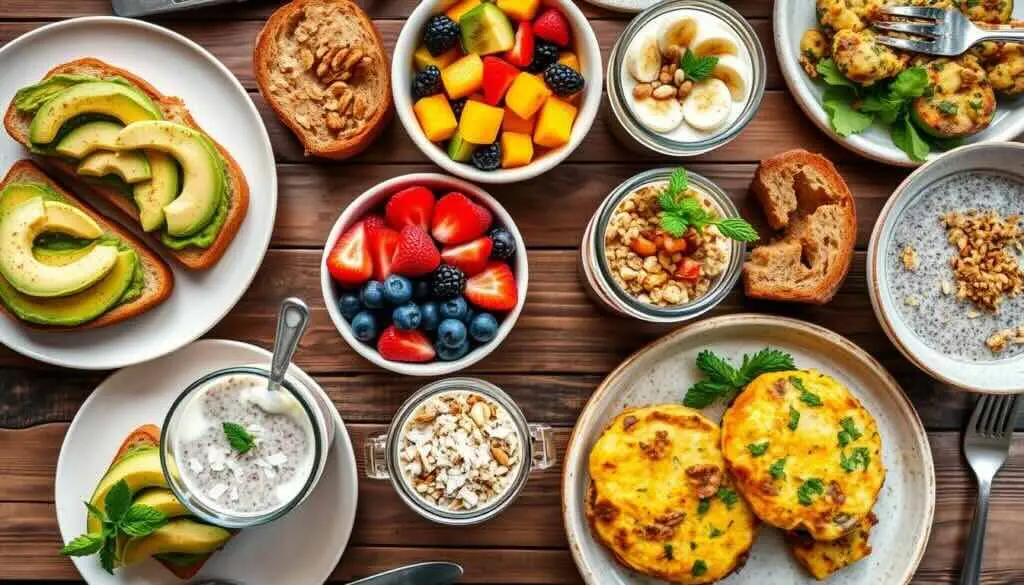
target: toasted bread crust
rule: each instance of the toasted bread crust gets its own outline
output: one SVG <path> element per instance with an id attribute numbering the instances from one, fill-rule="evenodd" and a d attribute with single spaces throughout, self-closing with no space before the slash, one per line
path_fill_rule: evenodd
<path id="1" fill-rule="evenodd" d="M 270 91 L 272 70 L 277 60 L 277 49 L 274 40 L 287 25 L 290 18 L 302 11 L 306 5 L 317 3 L 349 4 L 352 13 L 358 16 L 363 27 L 371 33 L 382 56 L 388 58 L 379 32 L 367 14 L 356 4 L 347 0 L 293 0 L 275 11 L 258 34 L 253 56 L 253 67 L 260 92 L 279 118 L 301 142 L 305 154 L 338 160 L 346 159 L 361 153 L 376 139 L 393 116 L 393 105 L 390 89 L 391 85 L 389 63 L 384 62 L 381 73 L 384 77 L 385 93 L 379 97 L 384 105 L 367 121 L 363 130 L 354 136 L 332 142 L 329 147 L 318 146 L 306 130 L 299 125 L 284 107 L 279 104 Z"/>
<path id="2" fill-rule="evenodd" d="M 4 305 L 0 302 L 0 307 L 5 315 L 22 325 L 36 329 L 58 331 L 73 331 L 99 328 L 115 324 L 141 314 L 165 301 L 170 295 L 173 289 L 174 277 L 168 264 L 126 229 L 102 216 L 98 212 L 48 176 L 33 161 L 21 160 L 14 164 L 0 183 L 0 189 L 10 183 L 24 180 L 45 184 L 56 191 L 88 215 L 105 229 L 114 233 L 134 249 L 142 263 L 147 283 L 140 297 L 129 303 L 120 305 L 91 321 L 74 327 L 50 326 L 27 322 L 20 319 Z"/>
<path id="3" fill-rule="evenodd" d="M 117 76 L 128 80 L 149 96 L 165 114 L 173 110 L 178 113 L 179 121 L 201 132 L 209 138 L 228 165 L 232 186 L 232 193 L 227 217 L 217 237 L 209 248 L 188 247 L 182 250 L 172 250 L 162 245 L 157 237 L 146 236 L 152 241 L 163 248 L 185 267 L 194 270 L 202 270 L 211 267 L 221 258 L 239 230 L 247 212 L 249 201 L 249 188 L 242 169 L 224 147 L 202 130 L 188 112 L 180 98 L 165 96 L 146 81 L 130 72 L 116 67 L 95 58 L 83 58 L 56 66 L 45 74 L 44 79 L 60 73 L 74 73 L 81 70 L 98 71 L 109 77 Z M 138 222 L 138 211 L 132 202 L 110 188 L 93 181 L 83 181 L 92 194 L 117 208 L 133 221 Z M 4 116 L 4 126 L 9 135 L 27 148 L 30 141 L 21 128 L 27 127 L 24 119 L 30 115 L 17 111 L 12 100 Z M 47 157 L 45 164 L 72 178 L 79 178 L 73 166 L 55 157 Z"/>

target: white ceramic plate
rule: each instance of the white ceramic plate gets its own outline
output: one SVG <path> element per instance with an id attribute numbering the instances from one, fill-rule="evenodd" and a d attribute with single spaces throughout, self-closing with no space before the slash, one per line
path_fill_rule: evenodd
<path id="1" fill-rule="evenodd" d="M 155 361 L 120 370 L 100 384 L 82 406 L 68 430 L 56 465 L 55 498 L 60 535 L 65 542 L 85 531 L 86 514 L 82 500 L 88 500 L 96 484 L 111 462 L 114 453 L 128 433 L 144 423 L 161 424 L 174 399 L 195 379 L 219 368 L 270 361 L 269 351 L 238 342 L 205 339 Z M 231 579 L 247 585 L 280 585 L 286 583 L 322 583 L 330 576 L 346 547 L 354 522 L 358 495 L 356 462 L 350 439 L 341 418 L 333 408 L 337 430 L 326 467 L 317 487 L 305 502 L 282 519 L 263 526 L 242 531 L 204 565 L 198 577 Z M 90 585 L 169 585 L 181 581 L 153 560 L 110 575 L 101 569 L 95 556 L 72 559 L 84 580 Z M 293 365 L 288 374 L 319 391 L 316 381 Z"/>
<path id="2" fill-rule="evenodd" d="M 700 378 L 694 363 L 698 351 L 709 348 L 737 363 L 743 355 L 771 346 L 791 353 L 798 368 L 815 368 L 845 384 L 875 417 L 883 440 L 883 458 L 888 474 L 874 510 L 880 519 L 870 538 L 874 554 L 833 576 L 827 581 L 834 585 L 897 585 L 909 583 L 925 550 L 932 524 L 935 499 L 934 467 L 925 431 L 909 400 L 889 374 L 867 354 L 850 341 L 826 329 L 797 320 L 753 314 L 739 314 L 708 319 L 677 330 L 628 358 L 600 384 L 579 418 L 567 449 L 562 488 L 565 526 L 571 550 L 584 580 L 591 585 L 659 583 L 622 567 L 592 536 L 584 511 L 585 492 L 590 480 L 587 468 L 590 450 L 610 420 L 628 406 L 681 402 L 687 388 Z M 817 583 L 789 554 L 780 531 L 763 525 L 744 569 L 722 581 L 722 585 L 809 584 Z M 716 421 L 720 420 L 723 408 L 707 408 L 704 413 Z"/>
<path id="3" fill-rule="evenodd" d="M 247 217 L 222 259 L 210 270 L 199 272 L 184 270 L 171 259 L 176 288 L 167 302 L 140 316 L 111 327 L 90 331 L 59 333 L 31 330 L 8 319 L 0 319 L 0 343 L 32 358 L 57 365 L 83 369 L 111 369 L 139 363 L 173 351 L 200 337 L 224 317 L 247 289 L 268 248 L 276 212 L 277 186 L 274 160 L 267 132 L 247 93 L 229 71 L 208 52 L 186 38 L 158 26 L 140 21 L 110 17 L 92 17 L 61 21 L 29 32 L 0 49 L 0 108 L 5 108 L 18 88 L 37 82 L 52 67 L 73 59 L 93 56 L 138 74 L 165 94 L 182 97 L 199 125 L 226 148 L 242 167 L 250 188 L 250 203 Z M 5 173 L 14 162 L 28 156 L 28 152 L 4 133 L 0 133 L 0 173 Z M 111 211 L 105 214 L 126 226 L 129 222 Z"/>
<path id="4" fill-rule="evenodd" d="M 775 0 L 773 16 L 774 39 L 781 69 L 790 91 L 807 116 L 824 132 L 845 147 L 861 155 L 880 162 L 907 167 L 915 167 L 922 164 L 912 160 L 902 151 L 893 145 L 887 129 L 878 124 L 873 126 L 863 133 L 844 138 L 837 136 L 831 129 L 827 115 L 821 104 L 825 85 L 809 78 L 798 63 L 800 38 L 806 30 L 817 26 L 815 0 Z M 1000 98 L 995 118 L 989 128 L 967 139 L 968 143 L 1012 140 L 1024 131 L 1024 103 L 1021 98 L 1013 99 Z M 1016 19 L 1024 16 L 1024 3 L 1013 10 Z M 930 161 L 942 153 L 932 152 L 929 156 Z"/>

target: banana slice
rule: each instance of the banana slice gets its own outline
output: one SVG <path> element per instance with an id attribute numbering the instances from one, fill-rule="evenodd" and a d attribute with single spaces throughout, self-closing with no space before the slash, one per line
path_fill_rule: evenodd
<path id="1" fill-rule="evenodd" d="M 691 44 L 696 36 L 698 28 L 697 21 L 691 18 L 686 17 L 678 19 L 667 21 L 661 27 L 658 37 L 658 46 L 662 54 L 668 53 L 670 47 L 676 47 L 680 49 L 680 53 Z"/>
<path id="2" fill-rule="evenodd" d="M 637 81 L 646 83 L 651 82 L 658 78 L 661 66 L 661 56 L 656 38 L 651 34 L 636 40 L 631 44 L 627 58 L 627 70 Z"/>
<path id="3" fill-rule="evenodd" d="M 715 78 L 709 78 L 697 83 L 682 104 L 682 113 L 686 122 L 695 129 L 708 132 L 716 130 L 723 126 L 728 119 L 732 105 L 732 96 L 728 86 L 722 80 Z"/>
<path id="4" fill-rule="evenodd" d="M 746 97 L 746 83 L 742 74 L 741 75 L 742 68 L 738 58 L 734 57 L 725 56 L 720 58 L 712 73 L 712 77 L 723 81 L 728 88 L 732 96 L 733 101 L 742 102 Z"/>
<path id="5" fill-rule="evenodd" d="M 670 132 L 681 125 L 683 121 L 683 106 L 675 99 L 658 100 L 651 97 L 633 101 L 633 112 L 640 123 L 655 132 L 664 133 Z"/>
<path id="6" fill-rule="evenodd" d="M 739 48 L 731 39 L 724 37 L 710 37 L 698 42 L 692 49 L 695 55 L 699 57 L 708 56 L 737 56 L 739 53 Z"/>

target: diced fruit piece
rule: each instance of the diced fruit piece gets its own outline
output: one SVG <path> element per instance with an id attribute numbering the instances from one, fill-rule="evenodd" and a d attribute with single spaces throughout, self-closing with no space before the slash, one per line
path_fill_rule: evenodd
<path id="1" fill-rule="evenodd" d="M 377 349 L 383 358 L 393 361 L 419 363 L 428 362 L 434 359 L 435 353 L 430 341 L 423 333 L 417 330 L 400 330 L 393 325 L 384 330 L 377 342 Z"/>
<path id="2" fill-rule="evenodd" d="M 451 64 L 442 71 L 442 78 L 444 86 L 449 98 L 456 99 L 470 95 L 481 88 L 483 80 L 483 64 L 479 55 L 470 53 Z"/>
<path id="3" fill-rule="evenodd" d="M 435 239 L 445 245 L 456 245 L 471 241 L 481 236 L 489 229 L 492 217 L 488 210 L 477 204 L 461 193 L 453 192 L 447 194 L 440 198 L 436 205 L 432 223 L 431 233 Z"/>
<path id="4" fill-rule="evenodd" d="M 416 74 L 413 81 L 412 89 L 412 93 L 414 100 L 418 100 L 433 95 L 441 93 L 443 90 L 441 79 L 441 72 L 438 67 L 431 65 Z"/>
<path id="5" fill-rule="evenodd" d="M 559 47 L 551 42 L 541 39 L 535 37 L 535 45 L 533 59 L 527 67 L 527 71 L 533 73 L 541 73 L 550 65 L 557 62 L 560 52 Z"/>
<path id="6" fill-rule="evenodd" d="M 511 168 L 525 166 L 531 162 L 534 155 L 532 137 L 528 134 L 507 131 L 502 133 L 501 140 L 501 168 Z"/>
<path id="7" fill-rule="evenodd" d="M 511 110 L 506 105 L 502 125 L 502 130 L 506 132 L 514 132 L 532 135 L 535 127 L 536 118 L 535 116 L 528 119 L 524 119 Z"/>
<path id="8" fill-rule="evenodd" d="M 508 311 L 514 309 L 518 300 L 518 291 L 514 275 L 510 267 L 505 262 L 493 262 L 486 267 L 484 271 L 474 276 L 467 281 L 465 292 L 465 296 L 469 302 L 480 308 L 491 311 Z"/>
<path id="9" fill-rule="evenodd" d="M 484 146 L 478 147 L 471 159 L 472 164 L 480 170 L 489 171 L 497 170 L 501 165 L 501 148 L 499 143 L 495 142 Z"/>
<path id="10" fill-rule="evenodd" d="M 560 54 L 557 62 L 567 66 L 578 72 L 581 72 L 580 64 L 575 53 L 566 51 Z"/>
<path id="11" fill-rule="evenodd" d="M 543 74 L 546 85 L 551 88 L 555 95 L 562 97 L 566 97 L 575 94 L 583 89 L 585 82 L 583 76 L 567 65 L 557 63 L 548 67 Z"/>
<path id="12" fill-rule="evenodd" d="M 425 275 L 434 271 L 439 265 L 441 260 L 439 252 L 427 232 L 418 226 L 408 225 L 401 230 L 397 247 L 392 262 L 392 269 L 393 273 L 409 277 L 415 277 Z"/>
<path id="13" fill-rule="evenodd" d="M 417 70 L 422 70 L 431 65 L 435 66 L 442 69 L 456 60 L 461 56 L 461 51 L 457 46 L 442 54 L 436 57 L 431 55 L 425 44 L 421 45 L 414 53 L 413 58 Z"/>
<path id="14" fill-rule="evenodd" d="M 373 266 L 372 279 L 377 280 L 383 280 L 392 274 L 392 262 L 399 240 L 399 232 L 388 227 L 381 226 L 371 229 L 367 227 L 368 246 Z"/>
<path id="15" fill-rule="evenodd" d="M 521 22 L 516 31 L 513 47 L 504 55 L 506 61 L 518 67 L 527 67 L 533 61 L 535 42 L 531 24 L 528 22 Z"/>
<path id="16" fill-rule="evenodd" d="M 449 7 L 444 13 L 450 18 L 456 22 L 459 22 L 462 16 L 480 4 L 481 4 L 481 0 L 462 0 Z"/>
<path id="17" fill-rule="evenodd" d="M 537 17 L 533 24 L 534 32 L 537 37 L 551 42 L 563 48 L 568 47 L 570 40 L 570 26 L 565 16 L 557 8 L 548 8 Z"/>
<path id="18" fill-rule="evenodd" d="M 418 100 L 414 106 L 414 111 L 422 129 L 428 140 L 435 142 L 446 140 L 453 135 L 458 125 L 447 98 L 442 94 L 437 94 Z"/>
<path id="19" fill-rule="evenodd" d="M 483 57 L 483 87 L 484 101 L 492 106 L 496 106 L 500 103 L 515 77 L 518 75 L 519 71 L 516 67 L 500 58 L 493 56 Z"/>
<path id="20" fill-rule="evenodd" d="M 540 0 L 497 0 L 496 4 L 501 9 L 511 18 L 520 21 L 529 21 L 533 19 L 539 8 L 540 4 Z"/>
<path id="21" fill-rule="evenodd" d="M 657 248 L 654 242 L 642 236 L 638 236 L 631 241 L 629 245 L 630 248 L 633 252 L 642 257 L 646 257 L 655 256 L 657 253 Z"/>
<path id="22" fill-rule="evenodd" d="M 515 254 L 516 248 L 516 244 L 515 239 L 505 227 L 497 226 L 488 231 L 488 235 L 491 239 L 493 243 L 492 252 L 492 257 L 496 259 L 509 259 Z"/>
<path id="23" fill-rule="evenodd" d="M 459 162 L 469 162 L 476 149 L 476 145 L 464 139 L 460 131 L 456 131 L 455 135 L 451 139 L 448 144 L 447 153 L 452 160 Z"/>
<path id="24" fill-rule="evenodd" d="M 701 267 L 700 263 L 690 258 L 683 258 L 676 270 L 675 274 L 675 278 L 687 281 L 695 281 L 699 279 Z"/>
<path id="25" fill-rule="evenodd" d="M 570 139 L 572 128 L 577 112 L 577 107 L 553 97 L 546 101 L 538 117 L 537 126 L 533 138 L 536 144 L 551 148 L 556 148 L 568 143 Z"/>
<path id="26" fill-rule="evenodd" d="M 343 286 L 358 286 L 371 278 L 373 268 L 368 246 L 366 229 L 364 222 L 360 222 L 349 228 L 338 241 L 327 258 L 327 268 L 333 279 Z"/>
<path id="27" fill-rule="evenodd" d="M 503 108 L 492 106 L 480 102 L 469 100 L 464 109 L 459 124 L 458 132 L 464 140 L 479 145 L 491 144 L 496 139 L 504 112 Z"/>
<path id="28" fill-rule="evenodd" d="M 431 55 L 437 57 L 447 52 L 456 46 L 460 38 L 460 27 L 457 20 L 443 14 L 432 16 L 428 21 L 424 31 L 424 37 L 423 42 Z"/>
<path id="29" fill-rule="evenodd" d="M 523 72 L 517 75 L 505 96 L 506 106 L 520 117 L 526 119 L 531 118 L 541 107 L 551 94 L 551 90 L 547 87 L 545 83 L 529 73 Z"/>
<path id="30" fill-rule="evenodd" d="M 507 51 L 514 46 L 514 31 L 508 18 L 502 10 L 495 5 L 488 2 L 483 2 L 461 16 L 459 20 L 463 50 L 468 53 L 475 53 L 479 55 L 485 55 Z"/>
<path id="31" fill-rule="evenodd" d="M 488 262 L 493 246 L 492 240 L 487 237 L 482 237 L 468 243 L 443 249 L 441 253 L 442 260 L 446 263 L 460 269 L 468 276 L 472 276 L 482 271 Z"/>
<path id="32" fill-rule="evenodd" d="M 432 215 L 435 202 L 434 194 L 427 188 L 420 186 L 414 186 L 398 192 L 389 199 L 385 207 L 385 216 L 389 225 L 398 231 L 408 225 L 415 225 L 420 227 L 425 231 L 429 230 Z"/>

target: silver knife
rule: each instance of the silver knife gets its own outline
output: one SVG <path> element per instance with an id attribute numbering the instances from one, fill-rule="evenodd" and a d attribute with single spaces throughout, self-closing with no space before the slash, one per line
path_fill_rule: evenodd
<path id="1" fill-rule="evenodd" d="M 460 565 L 448 562 L 427 562 L 406 566 L 376 574 L 350 583 L 349 585 L 450 585 L 457 582 L 463 574 L 463 570 Z M 195 581 L 191 585 L 243 585 L 233 581 L 214 579 Z"/>

